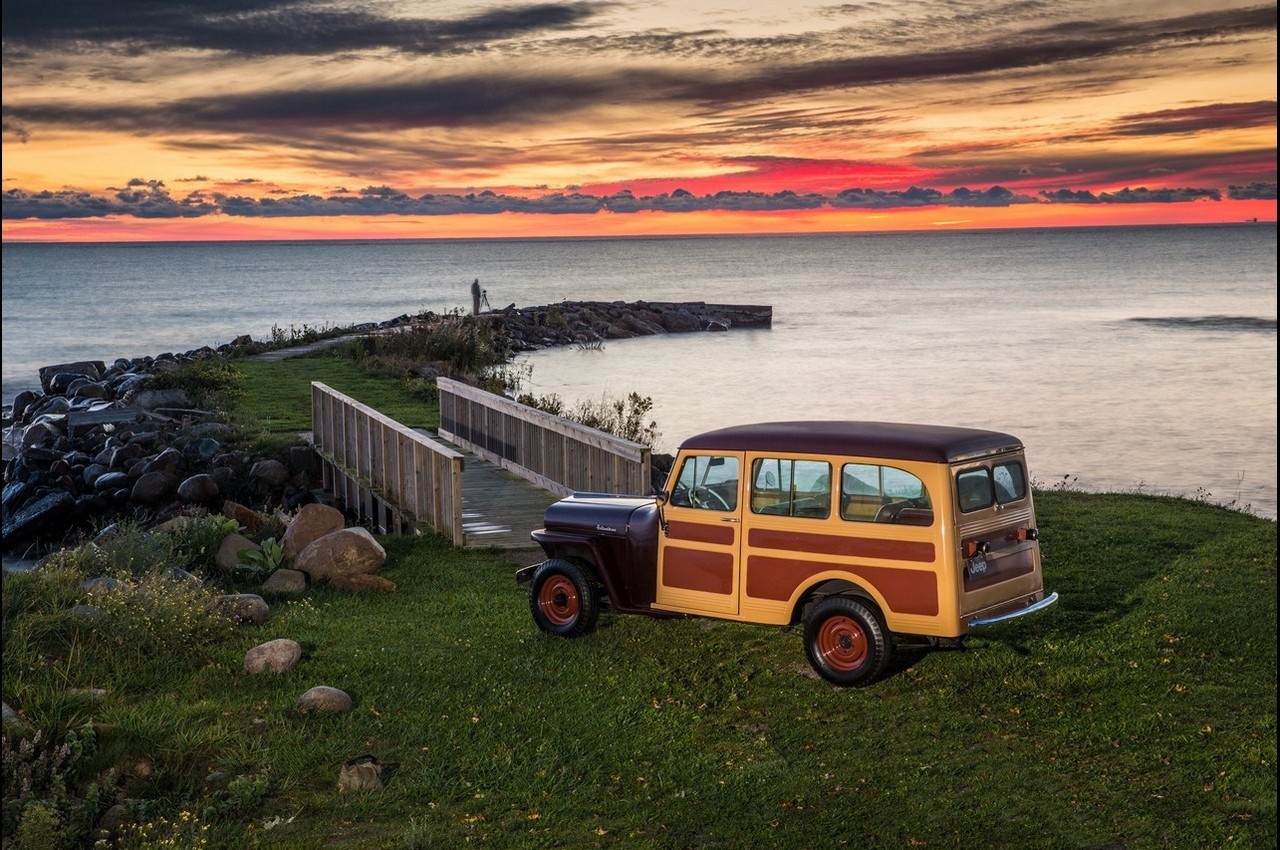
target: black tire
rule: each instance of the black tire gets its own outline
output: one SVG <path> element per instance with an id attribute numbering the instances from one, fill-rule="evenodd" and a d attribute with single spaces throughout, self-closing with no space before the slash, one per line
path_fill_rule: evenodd
<path id="1" fill-rule="evenodd" d="M 595 627 L 599 613 L 599 602 L 594 581 L 582 567 L 562 559 L 549 559 L 540 565 L 535 572 L 531 585 L 530 608 L 534 619 L 539 628 L 548 633 L 564 637 L 577 637 L 591 632 Z"/>
<path id="2" fill-rule="evenodd" d="M 804 636 L 807 657 L 814 670 L 826 680 L 840 686 L 861 687 L 874 681 L 886 670 L 892 650 L 889 634 L 875 611 L 863 601 L 850 597 L 834 596 L 816 604 L 806 622 Z"/>

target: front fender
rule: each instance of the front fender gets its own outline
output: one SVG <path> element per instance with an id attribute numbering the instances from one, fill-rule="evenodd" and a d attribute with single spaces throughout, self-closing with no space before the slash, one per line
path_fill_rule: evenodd
<path id="1" fill-rule="evenodd" d="M 531 533 L 533 540 L 539 544 L 548 558 L 558 557 L 587 562 L 592 572 L 604 588 L 614 610 L 623 613 L 651 613 L 647 603 L 637 603 L 628 593 L 622 572 L 626 566 L 615 562 L 620 558 L 625 559 L 633 555 L 629 548 L 629 541 L 625 538 L 603 538 L 543 529 L 538 529 Z M 531 567 L 526 567 L 517 572 L 517 581 L 528 581 L 532 576 Z M 609 547 L 610 543 L 616 546 L 612 551 Z M 521 577 L 528 570 L 527 577 Z"/>

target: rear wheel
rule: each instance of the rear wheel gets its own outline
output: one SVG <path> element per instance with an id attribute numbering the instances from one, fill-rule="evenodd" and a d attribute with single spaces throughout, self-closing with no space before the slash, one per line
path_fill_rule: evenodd
<path id="1" fill-rule="evenodd" d="M 561 559 L 549 559 L 539 566 L 533 577 L 530 598 L 530 607 L 534 620 L 543 631 L 565 637 L 576 637 L 594 630 L 599 612 L 598 598 L 593 580 L 581 566 Z"/>
<path id="2" fill-rule="evenodd" d="M 876 614 L 868 605 L 854 598 L 837 596 L 828 598 L 814 608 L 805 625 L 805 646 L 808 659 L 815 671 L 825 679 L 840 686 L 862 686 L 870 683 L 882 674 L 887 666 L 892 651 L 887 631 Z"/>

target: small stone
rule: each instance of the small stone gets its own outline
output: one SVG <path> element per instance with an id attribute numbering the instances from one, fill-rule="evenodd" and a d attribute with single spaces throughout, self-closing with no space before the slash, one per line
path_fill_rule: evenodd
<path id="1" fill-rule="evenodd" d="M 352 699 L 348 694 L 337 688 L 322 685 L 311 688 L 299 697 L 296 705 L 297 709 L 304 712 L 315 711 L 330 713 L 342 713 L 352 710 Z"/>
<path id="2" fill-rule="evenodd" d="M 302 647 L 295 641 L 285 638 L 281 638 L 255 646 L 246 653 L 243 662 L 244 671 L 251 674 L 257 674 L 265 672 L 281 673 L 291 671 L 302 658 Z"/>
<path id="3" fill-rule="evenodd" d="M 228 594 L 219 597 L 216 601 L 221 610 L 233 620 L 239 623 L 249 623 L 255 625 L 260 625 L 265 622 L 269 614 L 269 607 L 263 598 L 255 594 Z"/>
<path id="4" fill-rule="evenodd" d="M 303 592 L 306 588 L 306 574 L 300 571 L 288 569 L 276 569 L 263 584 L 262 592 L 272 594 L 289 594 Z"/>
<path id="5" fill-rule="evenodd" d="M 334 576 L 329 579 L 329 583 L 336 588 L 355 593 L 368 592 L 393 592 L 397 586 L 390 580 L 375 574 L 352 574 L 347 575 Z"/>

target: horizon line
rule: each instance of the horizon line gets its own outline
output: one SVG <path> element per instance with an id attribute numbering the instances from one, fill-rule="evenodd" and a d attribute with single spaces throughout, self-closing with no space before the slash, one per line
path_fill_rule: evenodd
<path id="1" fill-rule="evenodd" d="M 1142 228 L 1213 227 L 1222 226 L 1277 225 L 1277 219 L 1247 219 L 1206 222 L 1009 225 L 995 227 L 907 228 L 888 230 L 850 230 L 774 231 L 755 233 L 726 232 L 708 233 L 672 233 L 547 236 L 528 235 L 456 236 L 385 236 L 381 237 L 321 236 L 283 238 L 137 239 L 62 240 L 58 239 L 14 239 L 0 238 L 0 245 L 113 245 L 202 244 L 348 242 L 401 242 L 568 241 L 642 240 L 647 239 L 768 238 L 807 236 L 856 236 L 1017 231 L 1029 231 Z"/>

